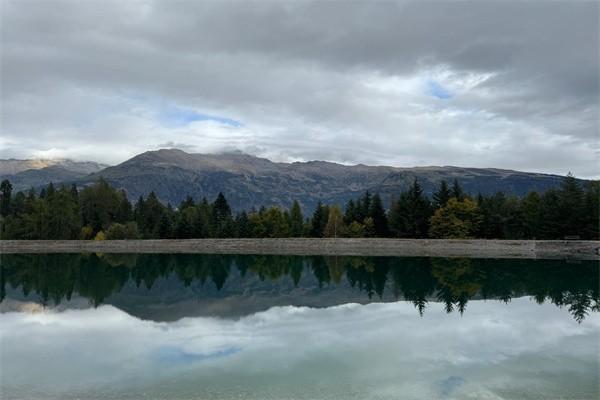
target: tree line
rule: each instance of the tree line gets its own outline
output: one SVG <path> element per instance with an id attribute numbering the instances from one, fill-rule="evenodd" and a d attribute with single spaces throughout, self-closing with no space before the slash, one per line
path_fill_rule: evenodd
<path id="1" fill-rule="evenodd" d="M 389 209 L 385 208 L 379 193 L 365 192 L 360 198 L 349 200 L 344 207 L 319 203 L 311 215 L 306 216 L 296 200 L 288 210 L 275 206 L 233 213 L 222 192 L 212 202 L 205 198 L 198 200 L 188 197 L 176 207 L 161 202 L 154 192 L 131 203 L 124 190 L 118 190 L 102 179 L 92 185 L 80 188 L 73 185 L 56 187 L 51 183 L 37 193 L 34 189 L 13 194 L 11 182 L 4 180 L 0 185 L 0 238 L 5 239 L 80 239 L 84 240 L 223 238 L 349 237 L 530 239 L 563 239 L 568 238 L 599 239 L 600 181 L 590 181 L 582 186 L 573 176 L 567 175 L 559 188 L 550 189 L 541 194 L 533 191 L 521 198 L 501 193 L 472 196 L 464 192 L 457 179 L 451 185 L 442 180 L 431 198 L 425 195 L 419 182 L 415 179 L 408 189 L 392 199 Z"/>
<path id="2" fill-rule="evenodd" d="M 576 265 L 568 265 L 562 260 L 512 260 L 486 259 L 370 257 L 230 255 L 178 254 L 49 254 L 4 255 L 0 268 L 0 301 L 18 289 L 27 298 L 39 301 L 44 305 L 57 304 L 78 295 L 88 299 L 95 306 L 102 304 L 114 293 L 118 293 L 131 281 L 140 289 L 135 298 L 152 289 L 161 280 L 176 279 L 181 287 L 195 286 L 194 295 L 200 298 L 214 296 L 213 288 L 231 294 L 244 293 L 256 285 L 255 276 L 271 286 L 290 278 L 295 287 L 313 287 L 315 281 L 321 286 L 350 286 L 365 294 L 370 299 L 374 297 L 388 301 L 402 298 L 413 303 L 421 315 L 431 301 L 442 303 L 446 312 L 459 311 L 462 315 L 471 299 L 498 299 L 507 303 L 514 297 L 529 295 L 539 304 L 547 301 L 567 309 L 579 323 L 590 313 L 600 311 L 600 288 L 597 283 L 600 278 L 600 270 L 594 261 L 583 261 Z M 156 290 L 160 291 L 165 286 L 159 284 Z"/>

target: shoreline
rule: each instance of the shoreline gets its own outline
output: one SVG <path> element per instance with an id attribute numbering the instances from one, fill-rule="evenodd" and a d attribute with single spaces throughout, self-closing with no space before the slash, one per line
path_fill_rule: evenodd
<path id="1" fill-rule="evenodd" d="M 382 256 L 502 258 L 551 259 L 600 260 L 600 241 L 560 240 L 502 240 L 422 239 L 340 238 L 336 239 L 308 238 L 296 238 L 274 239 L 198 239 L 116 240 L 95 241 L 73 240 L 0 240 L 0 254 L 51 253 L 175 253 L 296 255 Z"/>

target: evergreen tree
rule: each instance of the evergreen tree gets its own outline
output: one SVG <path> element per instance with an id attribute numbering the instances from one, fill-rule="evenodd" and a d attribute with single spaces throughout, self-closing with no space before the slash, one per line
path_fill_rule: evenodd
<path id="1" fill-rule="evenodd" d="M 187 208 L 193 207 L 195 206 L 194 201 L 192 197 L 188 195 L 186 197 L 184 201 L 182 201 L 179 207 L 179 211 L 182 211 L 186 209 Z"/>
<path id="2" fill-rule="evenodd" d="M 231 210 L 224 195 L 220 192 L 212 205 L 212 219 L 211 217 L 212 226 L 215 237 L 224 238 L 233 236 L 233 228 Z"/>
<path id="3" fill-rule="evenodd" d="M 13 187 L 9 180 L 5 179 L 0 184 L 0 193 L 1 197 L 0 202 L 0 214 L 3 218 L 9 215 L 11 207 L 12 191 Z"/>
<path id="4" fill-rule="evenodd" d="M 263 225 L 266 237 L 276 238 L 289 237 L 290 233 L 290 228 L 284 216 L 284 215 L 278 207 L 271 207 L 260 215 L 262 225 Z"/>
<path id="5" fill-rule="evenodd" d="M 452 196 L 452 192 L 450 190 L 446 181 L 442 180 L 438 189 L 432 196 L 433 202 L 433 208 L 438 209 L 444 207 Z"/>
<path id="6" fill-rule="evenodd" d="M 137 203 L 135 212 L 136 216 L 136 222 L 142 238 L 147 239 L 155 239 L 160 237 L 161 222 L 165 222 L 163 216 L 166 212 L 166 208 L 158 199 L 155 193 L 152 191 L 145 200 Z"/>
<path id="7" fill-rule="evenodd" d="M 371 203 L 371 207 L 368 216 L 373 219 L 374 232 L 376 237 L 387 237 L 389 234 L 388 220 L 381 198 L 377 192 L 373 197 Z"/>
<path id="8" fill-rule="evenodd" d="M 81 213 L 84 225 L 88 225 L 92 227 L 94 233 L 107 228 L 114 221 L 119 209 L 121 202 L 121 197 L 119 192 L 117 191 L 104 180 L 101 179 L 94 184 L 83 189 L 79 195 L 81 208 Z"/>
<path id="9" fill-rule="evenodd" d="M 591 181 L 593 182 L 588 182 L 585 193 L 584 200 L 584 215 L 585 215 L 582 232 L 585 239 L 596 240 L 600 239 L 599 229 L 600 227 L 600 181 Z"/>
<path id="10" fill-rule="evenodd" d="M 395 237 L 420 238 L 426 238 L 429 227 L 429 219 L 431 215 L 431 208 L 429 200 L 423 195 L 423 191 L 416 178 L 408 191 L 401 193 L 400 197 L 392 206 L 389 221 L 390 229 Z"/>
<path id="11" fill-rule="evenodd" d="M 562 226 L 561 204 L 560 194 L 558 190 L 554 189 L 549 189 L 541 196 L 540 203 L 540 210 L 539 212 L 542 218 L 539 227 L 539 235 L 538 239 L 558 239 L 565 235 L 561 232 Z"/>
<path id="12" fill-rule="evenodd" d="M 302 236 L 303 230 L 303 217 L 301 209 L 299 203 L 296 201 L 294 201 L 290 211 L 289 217 L 290 233 L 292 237 L 298 237 Z"/>
<path id="13" fill-rule="evenodd" d="M 174 226 L 171 213 L 166 211 L 161 214 L 157 229 L 158 234 L 158 238 L 163 239 L 169 239 L 174 237 Z"/>
<path id="14" fill-rule="evenodd" d="M 358 203 L 358 210 L 357 217 L 359 222 L 363 222 L 365 218 L 369 217 L 369 213 L 371 209 L 371 200 L 372 200 L 370 192 L 367 190 L 360 201 Z"/>
<path id="15" fill-rule="evenodd" d="M 540 235 L 540 227 L 542 219 L 541 208 L 541 198 L 537 192 L 529 192 L 521 201 L 521 206 L 524 230 L 524 237 L 527 239 L 537 239 Z"/>
<path id="16" fill-rule="evenodd" d="M 115 221 L 124 224 L 130 221 L 132 221 L 133 217 L 133 211 L 132 206 L 128 199 L 125 191 L 121 190 L 119 194 L 119 205 L 115 217 Z"/>
<path id="17" fill-rule="evenodd" d="M 312 217 L 311 224 L 310 236 L 315 237 L 323 237 L 324 229 L 328 221 L 329 217 L 329 209 L 327 206 L 323 205 L 321 201 L 319 201 L 315 210 Z"/>
<path id="18" fill-rule="evenodd" d="M 195 226 L 198 220 L 199 212 L 196 207 L 185 206 L 187 207 L 180 208 L 177 214 L 177 219 L 175 223 L 175 236 L 180 239 L 188 239 L 196 237 L 203 237 L 196 234 Z"/>
<path id="19" fill-rule="evenodd" d="M 358 218 L 355 203 L 353 199 L 350 199 L 347 203 L 345 209 L 344 218 L 344 222 L 348 225 L 349 225 L 356 220 L 357 223 L 360 218 Z"/>
<path id="20" fill-rule="evenodd" d="M 559 205 L 560 225 L 559 229 L 562 236 L 581 236 L 582 232 L 582 226 L 584 223 L 584 191 L 572 174 L 569 173 L 562 182 L 559 194 Z"/>
<path id="21" fill-rule="evenodd" d="M 54 187 L 48 188 L 46 198 L 44 199 L 48 211 L 47 228 L 48 239 L 77 239 L 80 231 L 81 222 L 78 203 L 73 199 L 71 191 L 66 186 L 62 186 L 57 192 Z"/>
<path id="22" fill-rule="evenodd" d="M 236 232 L 236 236 L 240 238 L 248 238 L 252 237 L 252 229 L 247 213 L 244 211 L 236 215 L 235 223 L 237 231 Z"/>
<path id="23" fill-rule="evenodd" d="M 477 236 L 489 239 L 504 239 L 504 228 L 507 217 L 506 212 L 506 199 L 504 193 L 499 192 L 490 197 L 485 197 L 480 194 L 477 199 L 478 206 L 482 220 Z"/>
<path id="24" fill-rule="evenodd" d="M 462 201 L 464 199 L 465 195 L 463 190 L 459 183 L 458 179 L 454 178 L 453 184 L 451 192 L 451 197 L 455 197 L 458 201 Z"/>
<path id="25" fill-rule="evenodd" d="M 211 205 L 205 197 L 200 202 L 196 207 L 197 211 L 197 216 L 194 222 L 194 238 L 204 238 L 213 237 L 213 230 L 211 221 L 213 216 L 213 211 Z"/>

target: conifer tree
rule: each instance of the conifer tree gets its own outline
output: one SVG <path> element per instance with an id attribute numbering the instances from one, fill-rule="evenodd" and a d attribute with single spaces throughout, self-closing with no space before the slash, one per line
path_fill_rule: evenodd
<path id="1" fill-rule="evenodd" d="M 453 185 L 451 191 L 451 197 L 455 197 L 458 201 L 462 201 L 465 197 L 464 192 L 462 188 L 459 183 L 458 179 L 454 178 Z"/>
<path id="2" fill-rule="evenodd" d="M 327 206 L 323 205 L 321 201 L 319 201 L 313 214 L 311 222 L 311 228 L 310 235 L 313 237 L 323 237 L 324 229 L 328 221 L 329 215 L 329 209 Z"/>
<path id="3" fill-rule="evenodd" d="M 433 208 L 438 209 L 444 207 L 452 196 L 452 192 L 450 190 L 446 181 L 442 180 L 440 183 L 438 190 L 434 193 L 432 197 L 433 201 Z"/>
<path id="4" fill-rule="evenodd" d="M 402 193 L 397 201 L 392 206 L 389 221 L 390 229 L 395 237 L 420 238 L 426 238 L 429 227 L 429 219 L 431 215 L 431 208 L 429 200 L 424 195 L 422 189 L 416 178 L 409 190 Z"/>
<path id="5" fill-rule="evenodd" d="M 560 188 L 559 197 L 560 231 L 563 236 L 580 236 L 582 226 L 584 222 L 584 192 L 583 190 L 573 175 L 570 172 L 563 180 Z"/>
<path id="6" fill-rule="evenodd" d="M 0 204 L 0 216 L 4 217 L 8 216 L 10 212 L 10 208 L 12 195 L 12 191 L 13 187 L 9 180 L 5 179 L 0 184 L 0 197 L 1 195 Z"/>
<path id="7" fill-rule="evenodd" d="M 292 237 L 298 237 L 302 236 L 303 230 L 303 217 L 301 209 L 299 203 L 296 201 L 294 201 L 290 211 L 289 217 L 290 233 Z"/>
<path id="8" fill-rule="evenodd" d="M 371 207 L 368 215 L 373 221 L 374 232 L 376 237 L 387 237 L 389 234 L 389 229 L 387 216 L 381 199 L 377 192 L 373 197 L 371 203 Z"/>
<path id="9" fill-rule="evenodd" d="M 216 237 L 222 238 L 225 237 L 231 237 L 233 234 L 233 227 L 231 210 L 224 195 L 220 192 L 212 205 L 212 216 L 211 220 L 213 231 Z"/>

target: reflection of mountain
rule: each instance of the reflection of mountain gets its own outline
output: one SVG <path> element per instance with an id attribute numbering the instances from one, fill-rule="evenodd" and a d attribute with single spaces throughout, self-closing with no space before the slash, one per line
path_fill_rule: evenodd
<path id="1" fill-rule="evenodd" d="M 600 269 L 595 262 L 568 263 L 555 260 L 518 260 L 369 257 L 231 256 L 182 254 L 177 255 L 114 255 L 53 254 L 49 255 L 4 255 L 1 270 L 1 297 L 30 300 L 37 298 L 41 304 L 58 304 L 75 296 L 87 297 L 93 305 L 112 304 L 143 319 L 172 320 L 187 316 L 241 316 L 277 305 L 288 305 L 322 307 L 351 302 L 388 301 L 403 298 L 413 303 L 422 314 L 430 301 L 440 301 L 448 312 L 456 310 L 462 313 L 470 299 L 499 299 L 507 302 L 513 297 L 530 295 L 538 302 L 550 301 L 558 306 L 566 306 L 576 320 L 582 321 L 587 313 L 598 310 Z"/>

